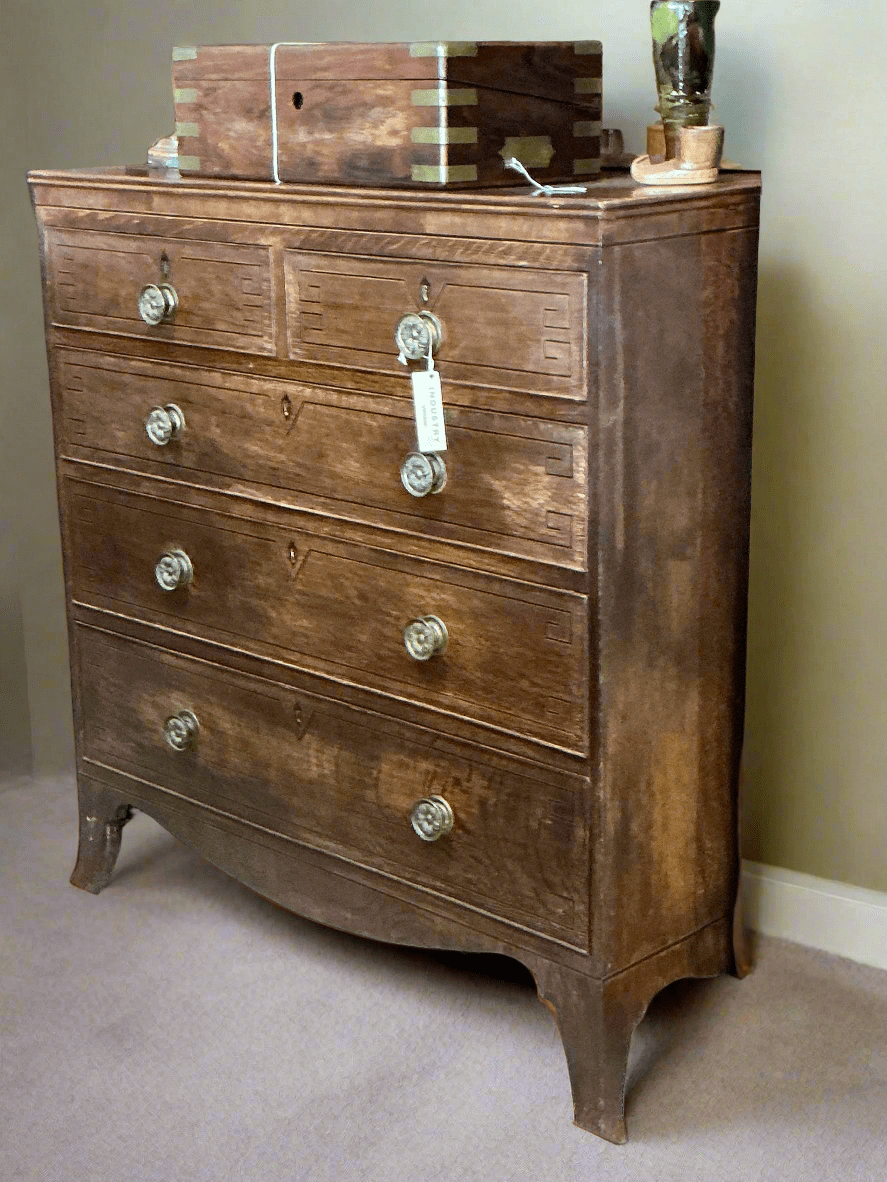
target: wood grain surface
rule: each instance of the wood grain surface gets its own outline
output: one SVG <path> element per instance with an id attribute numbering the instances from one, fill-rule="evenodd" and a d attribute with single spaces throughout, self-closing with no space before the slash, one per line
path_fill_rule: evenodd
<path id="1" fill-rule="evenodd" d="M 403 488 L 399 467 L 416 446 L 412 406 L 406 401 L 291 382 L 277 382 L 151 362 L 125 361 L 102 354 L 80 353 L 59 358 L 59 390 L 63 455 L 109 461 L 197 484 L 223 477 L 227 486 L 306 507 L 321 502 L 324 508 L 361 520 L 380 522 L 379 509 L 392 526 L 424 535 L 433 530 L 441 537 L 582 570 L 587 561 L 587 429 L 523 416 L 447 407 L 446 485 L 440 494 L 413 497 Z M 185 428 L 164 446 L 153 444 L 144 423 L 153 406 L 175 405 L 184 413 Z"/>
<path id="2" fill-rule="evenodd" d="M 61 231 L 49 236 L 47 254 L 53 296 L 52 319 L 58 325 L 109 332 L 165 337 L 171 340 L 268 354 L 274 351 L 273 313 L 271 296 L 270 253 L 267 248 L 193 240 L 186 243 L 158 239 L 145 235 L 120 235 Z M 138 314 L 138 296 L 144 285 L 160 283 L 166 276 L 181 298 L 173 322 L 151 327 Z"/>
<path id="3" fill-rule="evenodd" d="M 65 492 L 72 550 L 72 593 L 75 601 L 125 612 L 167 628 L 262 652 L 317 673 L 424 703 L 584 755 L 588 693 L 587 598 L 423 561 L 296 530 L 285 531 L 241 519 L 73 481 Z M 403 629 L 412 619 L 432 614 L 443 620 L 450 636 L 447 651 L 427 661 L 415 661 L 404 648 Z M 164 553 L 182 550 L 194 565 L 192 582 L 169 592 L 159 586 L 153 570 Z"/>
<path id="4" fill-rule="evenodd" d="M 503 770 L 486 763 L 479 752 L 449 751 L 433 735 L 372 718 L 324 699 L 94 631 L 85 631 L 78 642 L 84 683 L 84 759 L 147 779 L 178 794 L 367 866 L 381 870 L 585 948 L 588 940 L 587 781 L 578 777 L 551 783 L 522 769 Z M 435 842 L 423 842 L 410 827 L 410 810 L 419 799 L 434 794 L 445 796 L 455 813 L 454 831 Z M 165 720 L 180 710 L 190 710 L 200 722 L 193 749 L 177 752 L 164 739 Z"/>
<path id="5" fill-rule="evenodd" d="M 557 394 L 582 400 L 586 397 L 586 358 L 587 281 L 585 274 L 555 274 L 525 269 L 485 268 L 425 261 L 384 260 L 333 256 L 311 252 L 287 252 L 285 258 L 289 357 L 365 368 L 391 370 L 393 328 L 404 314 L 425 310 L 437 316 L 444 327 L 443 339 L 435 355 L 447 383 L 464 381 L 481 371 L 488 385 L 522 389 L 538 394 Z"/>

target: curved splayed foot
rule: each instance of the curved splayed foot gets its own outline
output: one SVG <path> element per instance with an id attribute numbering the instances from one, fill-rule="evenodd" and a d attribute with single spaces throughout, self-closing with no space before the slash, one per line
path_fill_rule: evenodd
<path id="1" fill-rule="evenodd" d="M 108 884 L 120 850 L 122 828 L 132 815 L 132 808 L 115 792 L 101 785 L 89 781 L 78 784 L 79 816 L 79 840 L 77 861 L 70 880 L 73 885 L 96 895 Z"/>

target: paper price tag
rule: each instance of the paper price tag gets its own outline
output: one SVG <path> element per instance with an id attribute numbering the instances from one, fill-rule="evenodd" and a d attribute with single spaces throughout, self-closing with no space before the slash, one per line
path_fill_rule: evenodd
<path id="1" fill-rule="evenodd" d="M 440 376 L 438 370 L 413 372 L 411 376 L 418 451 L 424 453 L 445 451 L 447 448 Z"/>

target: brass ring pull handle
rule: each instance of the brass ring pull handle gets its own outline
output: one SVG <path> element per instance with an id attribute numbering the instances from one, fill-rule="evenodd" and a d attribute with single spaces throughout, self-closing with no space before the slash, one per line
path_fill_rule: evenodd
<path id="1" fill-rule="evenodd" d="M 452 830 L 454 823 L 454 815 L 451 807 L 445 799 L 435 794 L 416 802 L 411 811 L 410 818 L 412 828 L 423 841 L 434 841 L 447 834 Z"/>
<path id="2" fill-rule="evenodd" d="M 180 409 L 172 403 L 164 407 L 158 406 L 151 409 L 145 421 L 145 428 L 148 436 L 152 443 L 158 446 L 164 446 L 181 434 L 185 425 L 184 415 Z"/>
<path id="3" fill-rule="evenodd" d="M 193 566 L 186 553 L 178 548 L 165 553 L 158 559 L 154 569 L 155 579 L 163 591 L 172 592 L 191 583 L 193 576 Z"/>
<path id="4" fill-rule="evenodd" d="M 148 284 L 141 289 L 138 298 L 138 313 L 147 325 L 154 326 L 170 321 L 174 316 L 178 306 L 178 297 L 174 288 L 168 282 L 159 284 Z"/>
<path id="5" fill-rule="evenodd" d="M 183 710 L 167 719 L 164 725 L 164 738 L 168 745 L 176 751 L 183 751 L 195 745 L 199 729 L 199 724 L 197 718 L 191 711 Z"/>
<path id="6" fill-rule="evenodd" d="M 425 661 L 436 655 L 445 651 L 448 643 L 448 633 L 445 625 L 438 617 L 429 615 L 417 618 L 409 622 L 403 630 L 404 644 L 410 656 L 419 661 Z"/>
<path id="7" fill-rule="evenodd" d="M 413 452 L 407 455 L 400 469 L 401 482 L 408 493 L 416 498 L 440 493 L 446 483 L 447 474 L 444 462 L 437 454 Z"/>
<path id="8" fill-rule="evenodd" d="M 442 325 L 437 316 L 425 309 L 417 313 L 408 313 L 401 318 L 395 329 L 395 340 L 400 358 L 405 364 L 407 360 L 425 360 L 439 348 L 442 338 Z"/>

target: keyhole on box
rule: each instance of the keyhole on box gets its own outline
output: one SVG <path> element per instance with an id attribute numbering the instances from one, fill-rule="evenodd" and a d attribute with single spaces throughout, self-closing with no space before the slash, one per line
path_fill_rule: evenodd
<path id="1" fill-rule="evenodd" d="M 298 560 L 298 551 L 294 542 L 291 542 L 288 549 L 288 557 L 291 564 L 295 566 Z"/>
<path id="2" fill-rule="evenodd" d="M 287 420 L 289 420 L 292 414 L 292 403 L 288 395 L 285 393 L 281 401 L 281 406 L 283 417 Z"/>
<path id="3" fill-rule="evenodd" d="M 298 111 L 303 108 L 304 98 L 302 92 L 297 91 L 293 93 L 292 99 L 293 105 Z"/>
<path id="4" fill-rule="evenodd" d="M 423 279 L 420 284 L 419 292 L 421 301 L 424 303 L 428 302 L 430 295 L 430 285 L 427 279 Z"/>
<path id="5" fill-rule="evenodd" d="M 160 256 L 160 271 L 161 277 L 165 280 L 169 278 L 170 270 L 170 261 L 167 253 L 164 249 Z"/>

